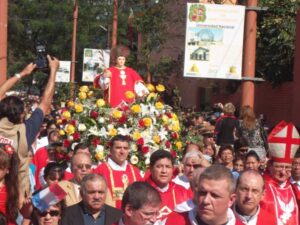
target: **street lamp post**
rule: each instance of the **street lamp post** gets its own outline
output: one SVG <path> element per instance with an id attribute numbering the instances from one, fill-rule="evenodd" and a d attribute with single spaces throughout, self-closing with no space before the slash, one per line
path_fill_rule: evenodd
<path id="1" fill-rule="evenodd" d="M 76 39 L 77 27 L 78 9 L 78 4 L 77 0 L 75 0 L 74 6 L 73 17 L 73 28 L 72 45 L 72 53 L 71 70 L 71 76 L 70 83 L 71 81 L 70 95 L 71 99 L 73 99 L 75 84 L 74 85 L 75 77 L 75 72 L 76 54 Z"/>
<path id="2" fill-rule="evenodd" d="M 8 15 L 7 17 L 8 11 L 8 0 L 0 0 L 0 84 L 1 84 L 6 80 L 7 72 L 7 33 Z"/>

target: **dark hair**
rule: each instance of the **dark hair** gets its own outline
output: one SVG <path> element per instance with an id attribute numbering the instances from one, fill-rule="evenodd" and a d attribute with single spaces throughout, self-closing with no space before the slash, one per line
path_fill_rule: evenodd
<path id="1" fill-rule="evenodd" d="M 249 147 L 249 144 L 247 139 L 242 136 L 234 142 L 234 149 L 237 153 L 238 152 L 240 148 Z"/>
<path id="2" fill-rule="evenodd" d="M 14 151 L 10 156 L 5 150 L 5 146 L 7 145 L 1 144 L 0 145 L 0 168 L 8 168 L 9 173 L 5 175 L 5 184 L 7 192 L 7 199 L 5 203 L 6 205 L 7 219 L 10 220 L 14 220 L 16 217 L 18 213 L 19 187 L 18 172 L 19 163 L 19 159 L 18 154 Z"/>
<path id="3" fill-rule="evenodd" d="M 38 218 L 37 219 L 38 213 L 41 211 L 38 208 L 34 207 L 33 208 L 32 218 L 31 221 L 33 225 L 39 225 Z M 63 214 L 65 209 L 65 204 L 64 206 L 63 201 L 61 201 L 57 203 L 52 206 L 57 206 L 60 210 L 60 212 L 61 218 Z M 38 193 L 37 191 L 36 193 Z"/>
<path id="4" fill-rule="evenodd" d="M 129 144 L 130 140 L 128 136 L 121 135 L 117 135 L 113 137 L 110 141 L 110 147 L 114 147 L 113 146 L 116 141 L 127 142 L 128 142 Z"/>
<path id="5" fill-rule="evenodd" d="M 124 193 L 121 207 L 124 212 L 125 210 L 126 205 L 130 205 L 130 207 L 136 210 L 140 209 L 141 208 L 145 205 L 149 204 L 153 205 L 160 204 L 162 200 L 161 199 L 159 192 L 153 187 L 149 184 L 145 182 L 138 182 L 140 181 L 132 183 L 128 186 Z"/>
<path id="6" fill-rule="evenodd" d="M 257 153 L 253 150 L 252 150 L 248 152 L 245 157 L 245 161 L 250 157 L 251 157 L 255 158 L 259 163 L 260 161 L 260 159 Z"/>
<path id="7" fill-rule="evenodd" d="M 88 148 L 89 150 L 89 146 L 85 143 L 81 143 L 83 142 L 79 143 L 74 147 L 73 153 L 76 154 L 78 150 Z"/>
<path id="8" fill-rule="evenodd" d="M 60 164 L 56 162 L 49 162 L 46 166 L 44 170 L 44 178 L 46 181 L 46 178 L 55 173 L 58 173 L 59 175 L 59 180 L 62 180 L 64 176 L 64 170 L 61 164 Z"/>
<path id="9" fill-rule="evenodd" d="M 97 180 L 103 182 L 105 185 L 107 190 L 107 183 L 105 179 L 102 175 L 98 174 L 96 174 L 90 173 L 92 174 L 88 174 L 83 177 L 81 182 L 80 183 L 80 189 L 81 193 L 85 194 L 86 192 L 86 183 L 89 181 L 95 181 Z"/>
<path id="10" fill-rule="evenodd" d="M 0 225 L 7 225 L 7 219 L 3 213 L 4 212 L 0 211 Z"/>
<path id="11" fill-rule="evenodd" d="M 229 192 L 230 194 L 234 193 L 235 189 L 235 183 L 234 178 L 230 170 L 224 166 L 219 164 L 216 164 L 206 168 L 200 176 L 198 184 L 199 183 L 201 183 L 204 179 L 211 180 L 217 180 L 217 181 L 221 180 L 225 180 L 228 182 Z"/>
<path id="12" fill-rule="evenodd" d="M 300 150 L 299 148 L 295 154 L 294 158 L 300 158 Z"/>
<path id="13" fill-rule="evenodd" d="M 222 152 L 226 150 L 230 150 L 234 156 L 234 150 L 232 146 L 230 145 L 223 145 L 225 146 L 221 146 L 219 150 L 218 155 L 221 156 Z"/>
<path id="14" fill-rule="evenodd" d="M 174 159 L 170 152 L 163 150 L 158 150 L 154 152 L 150 157 L 150 167 L 153 167 L 158 160 L 165 158 L 169 159 L 171 162 L 173 166 L 174 164 Z"/>
<path id="15" fill-rule="evenodd" d="M 14 124 L 18 124 L 21 123 L 21 116 L 23 112 L 24 114 L 24 102 L 19 98 L 15 96 L 7 96 L 9 97 L 5 97 L 0 103 L 0 119 L 4 118 L 6 117 L 10 122 Z"/>

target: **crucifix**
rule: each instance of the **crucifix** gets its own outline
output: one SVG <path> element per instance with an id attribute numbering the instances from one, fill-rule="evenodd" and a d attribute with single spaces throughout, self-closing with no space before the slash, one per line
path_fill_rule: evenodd
<path id="1" fill-rule="evenodd" d="M 126 85 L 126 77 L 127 77 L 124 70 L 121 70 L 120 73 L 120 77 L 122 80 L 122 85 Z"/>

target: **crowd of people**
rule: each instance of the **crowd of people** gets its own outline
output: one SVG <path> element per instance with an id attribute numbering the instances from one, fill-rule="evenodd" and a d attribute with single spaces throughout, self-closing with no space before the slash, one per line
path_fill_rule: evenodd
<path id="1" fill-rule="evenodd" d="M 188 120 L 186 134 L 199 138 L 187 142 L 180 163 L 176 160 L 170 152 L 163 149 L 151 153 L 149 169 L 142 171 L 128 161 L 131 140 L 127 136 L 117 135 L 110 140 L 109 155 L 103 162 L 95 165 L 92 161 L 89 146 L 83 142 L 76 145 L 68 154 L 70 160 L 66 163 L 60 163 L 56 154 L 63 148 L 55 118 L 55 113 L 51 113 L 51 105 L 55 88 L 55 76 L 60 64 L 56 58 L 48 56 L 50 72 L 47 85 L 39 102 L 34 99 L 34 105 L 26 105 L 23 100 L 15 96 L 5 96 L 8 91 L 23 77 L 31 74 L 37 65 L 30 63 L 18 74 L 8 79 L 0 88 L 0 224 L 69 225 L 75 224 L 82 225 L 98 224 L 139 225 L 163 224 L 188 225 L 274 224 L 281 225 L 299 224 L 300 184 L 300 140 L 298 131 L 293 125 L 282 122 L 267 134 L 262 120 L 256 118 L 254 111 L 250 106 L 242 106 L 238 117 L 233 103 L 218 104 L 211 115 L 199 114 Z M 121 67 L 114 70 L 124 69 L 123 56 L 118 56 Z M 112 78 L 113 72 L 109 71 L 101 82 L 107 82 L 105 78 Z M 128 78 L 129 72 L 122 78 L 122 82 Z M 33 111 L 26 116 L 26 108 Z"/>

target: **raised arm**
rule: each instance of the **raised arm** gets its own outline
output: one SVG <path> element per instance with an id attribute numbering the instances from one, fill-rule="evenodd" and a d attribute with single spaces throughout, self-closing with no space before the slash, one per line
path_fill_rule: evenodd
<path id="1" fill-rule="evenodd" d="M 50 72 L 47 84 L 45 89 L 43 93 L 42 99 L 39 105 L 39 107 L 43 112 L 45 116 L 47 112 L 51 105 L 55 89 L 55 83 L 56 73 L 59 68 L 59 61 L 54 56 L 53 59 L 48 55 L 47 56 L 49 64 Z"/>
<path id="2" fill-rule="evenodd" d="M 0 90 L 0 100 L 4 98 L 7 91 L 9 91 L 15 84 L 16 83 L 23 77 L 30 75 L 35 68 L 36 68 L 36 64 L 32 63 L 30 63 L 19 73 L 17 73 L 13 76 L 7 80 L 1 85 Z"/>

